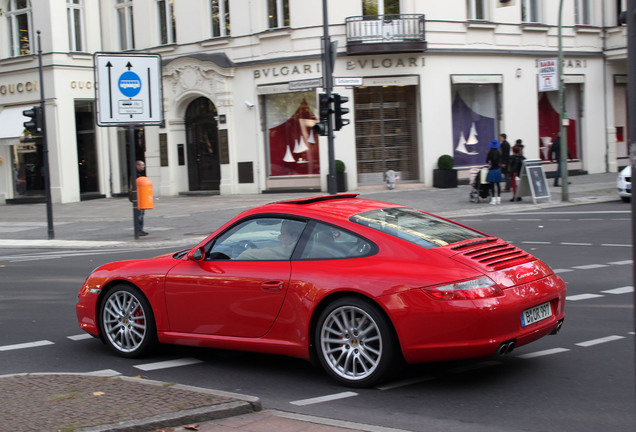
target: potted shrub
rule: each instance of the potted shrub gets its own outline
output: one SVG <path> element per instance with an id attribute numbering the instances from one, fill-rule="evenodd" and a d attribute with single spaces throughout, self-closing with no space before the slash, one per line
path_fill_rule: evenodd
<path id="1" fill-rule="evenodd" d="M 337 192 L 346 192 L 348 188 L 347 187 L 347 177 L 345 171 L 346 167 L 343 161 L 339 160 L 335 160 L 336 176 Z"/>
<path id="2" fill-rule="evenodd" d="M 454 158 L 449 155 L 443 155 L 439 157 L 437 164 L 439 168 L 434 169 L 433 178 L 433 186 L 439 188 L 456 188 L 458 184 L 457 170 L 454 167 Z"/>

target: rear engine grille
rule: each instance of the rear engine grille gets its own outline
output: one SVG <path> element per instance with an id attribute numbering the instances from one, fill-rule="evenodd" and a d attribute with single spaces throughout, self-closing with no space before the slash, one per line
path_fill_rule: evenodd
<path id="1" fill-rule="evenodd" d="M 536 260 L 534 256 L 506 242 L 494 238 L 460 244 L 452 247 L 453 250 L 459 251 L 460 254 L 487 267 L 492 271 L 500 270 Z"/>

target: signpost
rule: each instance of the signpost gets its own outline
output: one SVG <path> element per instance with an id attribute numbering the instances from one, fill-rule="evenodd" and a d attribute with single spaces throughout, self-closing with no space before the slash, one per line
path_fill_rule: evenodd
<path id="1" fill-rule="evenodd" d="M 550 202 L 551 197 L 541 159 L 532 160 L 528 159 L 524 161 L 520 175 L 520 183 L 518 187 L 518 196 L 523 196 L 532 195 L 533 203 L 536 204 L 537 199 L 547 198 Z"/>
<path id="2" fill-rule="evenodd" d="M 136 180 L 135 127 L 150 125 L 163 125 L 163 108 L 161 59 L 158 54 L 132 54 L 110 53 L 96 53 L 94 57 L 95 80 L 96 84 L 97 122 L 98 126 L 128 126 L 129 140 L 129 165 L 132 196 L 134 235 L 135 239 L 139 238 Z"/>
<path id="3" fill-rule="evenodd" d="M 97 125 L 102 126 L 145 125 L 160 125 L 163 120 L 162 79 L 161 74 L 161 57 L 157 54 L 128 54 L 96 53 L 94 57 L 97 107 Z"/>

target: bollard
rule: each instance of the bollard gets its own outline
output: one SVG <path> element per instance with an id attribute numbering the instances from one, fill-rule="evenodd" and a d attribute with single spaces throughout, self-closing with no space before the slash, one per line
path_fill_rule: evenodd
<path id="1" fill-rule="evenodd" d="M 136 179 L 137 195 L 137 207 L 139 210 L 152 209 L 154 208 L 153 197 L 152 182 L 148 177 L 142 176 Z"/>

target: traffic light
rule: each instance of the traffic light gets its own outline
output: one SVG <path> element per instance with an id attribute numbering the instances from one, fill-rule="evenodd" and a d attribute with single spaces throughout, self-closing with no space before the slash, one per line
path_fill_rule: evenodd
<path id="1" fill-rule="evenodd" d="M 325 93 L 319 93 L 319 122 L 314 125 L 313 130 L 317 133 L 322 136 L 328 136 L 328 118 L 332 111 L 331 108 L 331 100 Z"/>
<path id="2" fill-rule="evenodd" d="M 349 124 L 351 120 L 341 117 L 349 112 L 348 108 L 341 106 L 347 102 L 348 102 L 349 98 L 345 96 L 342 96 L 338 94 L 333 94 L 334 101 L 335 123 L 335 130 L 340 130 L 344 126 Z"/>
<path id="3" fill-rule="evenodd" d="M 42 114 L 40 106 L 33 106 L 31 109 L 23 110 L 22 115 L 31 119 L 23 123 L 24 128 L 32 135 L 37 135 L 41 134 L 42 130 Z"/>

